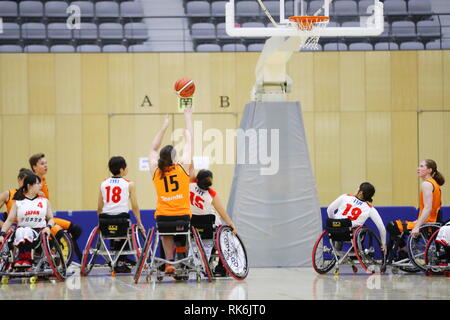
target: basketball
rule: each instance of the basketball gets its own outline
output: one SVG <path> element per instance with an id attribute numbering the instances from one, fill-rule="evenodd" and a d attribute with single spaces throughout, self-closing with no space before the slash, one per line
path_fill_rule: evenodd
<path id="1" fill-rule="evenodd" d="M 175 82 L 174 88 L 177 94 L 178 95 L 183 98 L 188 98 L 192 96 L 194 94 L 195 90 L 195 85 L 192 79 L 186 78 L 181 78 Z"/>

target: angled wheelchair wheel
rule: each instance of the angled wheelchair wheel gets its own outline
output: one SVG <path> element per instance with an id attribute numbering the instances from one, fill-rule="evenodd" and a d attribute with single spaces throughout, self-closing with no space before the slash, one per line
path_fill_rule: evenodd
<path id="1" fill-rule="evenodd" d="M 0 273 L 7 271 L 10 267 L 10 258 L 11 254 L 10 250 L 8 246 L 8 242 L 13 232 L 11 231 L 10 230 L 4 238 L 4 242 L 0 245 Z"/>
<path id="2" fill-rule="evenodd" d="M 191 227 L 191 228 L 195 242 L 197 246 L 200 257 L 199 257 L 202 262 L 204 272 L 207 277 L 209 282 L 213 281 L 212 280 L 212 275 L 211 271 L 206 255 L 200 236 L 198 231 L 195 227 Z"/>
<path id="3" fill-rule="evenodd" d="M 218 229 L 216 233 L 216 247 L 220 259 L 227 272 L 234 278 L 238 280 L 242 280 L 246 278 L 248 274 L 249 270 L 248 260 L 246 250 L 244 245 L 242 241 L 238 235 L 232 235 L 232 227 L 221 225 Z"/>
<path id="4" fill-rule="evenodd" d="M 133 224 L 131 227 L 131 231 L 133 247 L 136 253 L 136 256 L 139 260 L 140 254 L 141 256 L 142 248 L 144 247 L 146 239 L 146 235 L 142 233 L 137 224 Z"/>
<path id="5" fill-rule="evenodd" d="M 149 229 L 147 235 L 146 240 L 143 247 L 142 252 L 139 257 L 136 267 L 136 271 L 134 276 L 134 280 L 135 284 L 137 284 L 148 258 L 149 254 L 151 254 L 151 249 L 152 241 L 154 234 L 154 229 L 156 228 L 152 227 L 154 228 Z"/>
<path id="6" fill-rule="evenodd" d="M 438 228 L 431 236 L 428 241 L 425 250 L 424 254 L 424 258 L 425 268 L 432 273 L 435 272 L 435 273 L 441 271 L 438 264 L 439 264 L 439 256 L 444 255 L 445 251 L 442 245 L 438 243 L 435 242 L 436 239 L 439 232 Z"/>
<path id="7" fill-rule="evenodd" d="M 435 225 L 429 225 L 425 224 L 419 228 L 419 233 L 417 237 L 412 237 L 410 234 L 407 241 L 407 248 L 409 257 L 412 264 L 420 271 L 427 271 L 425 259 L 425 252 L 428 241 L 431 237 L 435 231 L 439 229 L 439 226 Z"/>
<path id="8" fill-rule="evenodd" d="M 62 237 L 59 240 L 59 245 L 61 249 L 65 259 L 67 267 L 71 264 L 72 260 L 73 260 L 74 246 L 73 240 L 69 233 L 68 234 L 65 230 Z"/>
<path id="9" fill-rule="evenodd" d="M 67 268 L 63 253 L 56 238 L 52 234 L 48 237 L 46 234 L 42 234 L 42 239 L 41 237 L 42 245 L 43 249 L 47 259 L 47 261 L 55 276 L 59 281 L 65 281 Z"/>
<path id="10" fill-rule="evenodd" d="M 88 239 L 84 250 L 83 251 L 81 266 L 81 270 L 80 274 L 83 276 L 87 276 L 92 269 L 95 264 L 95 261 L 98 255 L 98 253 L 101 244 L 99 234 L 99 228 L 97 225 L 92 231 Z"/>
<path id="11" fill-rule="evenodd" d="M 326 230 L 324 230 L 317 240 L 313 248 L 312 255 L 312 261 L 313 267 L 316 272 L 320 274 L 324 274 L 328 272 L 333 268 L 336 263 L 336 258 L 333 252 L 333 248 L 331 244 L 331 240 L 330 240 Z"/>
<path id="12" fill-rule="evenodd" d="M 353 237 L 353 246 L 355 249 L 355 253 L 358 260 L 363 268 L 368 272 L 384 272 L 386 267 L 386 259 L 385 255 L 382 250 L 382 245 L 380 240 L 377 234 L 368 228 L 363 226 L 359 226 L 354 232 Z"/>

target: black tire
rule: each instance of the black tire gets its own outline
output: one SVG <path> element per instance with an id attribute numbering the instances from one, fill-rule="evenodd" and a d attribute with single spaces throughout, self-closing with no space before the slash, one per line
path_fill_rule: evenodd
<path id="1" fill-rule="evenodd" d="M 145 243 L 143 249 L 142 253 L 139 258 L 136 267 L 136 271 L 134 277 L 134 281 L 136 285 L 138 282 L 144 267 L 147 262 L 148 257 L 151 252 L 152 238 L 153 240 L 154 230 L 156 228 L 152 227 L 154 228 L 149 229 L 147 235 Z"/>
<path id="2" fill-rule="evenodd" d="M 242 280 L 246 278 L 249 272 L 249 268 L 247 254 L 245 247 L 242 241 L 238 235 L 232 235 L 232 227 L 223 225 L 218 228 L 216 233 L 216 237 L 215 242 L 219 257 L 224 267 L 230 275 L 234 278 L 238 280 Z"/>
<path id="3" fill-rule="evenodd" d="M 375 272 L 384 272 L 386 265 L 386 257 L 382 250 L 382 245 L 380 240 L 377 234 L 370 229 L 366 227 L 360 227 L 354 232 L 353 241 L 353 246 L 354 246 L 356 255 L 361 265 L 366 271 L 374 273 Z"/>
<path id="4" fill-rule="evenodd" d="M 420 271 L 427 271 L 425 260 L 425 252 L 428 241 L 432 235 L 439 227 L 436 225 L 429 225 L 425 224 L 419 228 L 419 235 L 415 238 L 410 235 L 409 236 L 407 241 L 407 245 L 408 255 L 412 264 Z"/>
<path id="5" fill-rule="evenodd" d="M 100 240 L 100 231 L 97 225 L 92 231 L 89 237 L 84 250 L 83 249 L 83 254 L 81 264 L 81 273 L 80 271 L 81 276 L 87 276 L 90 272 L 95 264 L 95 261 L 98 255 L 98 251 L 100 248 L 101 243 Z"/>
<path id="6" fill-rule="evenodd" d="M 203 270 L 208 279 L 209 282 L 213 281 L 212 280 L 212 275 L 211 271 L 206 255 L 198 230 L 194 227 L 191 227 L 194 239 L 196 244 L 199 251 L 200 258 L 202 262 L 203 266 Z"/>
<path id="7" fill-rule="evenodd" d="M 438 228 L 429 239 L 426 247 L 424 256 L 427 272 L 434 273 L 439 273 L 440 269 L 441 268 L 435 268 L 435 269 L 432 267 L 438 266 L 439 253 L 443 248 L 444 247 L 440 244 L 435 242 L 436 239 L 439 232 Z"/>
<path id="8" fill-rule="evenodd" d="M 336 263 L 336 259 L 333 253 L 333 248 L 331 244 L 331 240 L 330 240 L 326 230 L 322 232 L 322 233 L 316 241 L 312 253 L 312 261 L 313 267 L 316 272 L 320 274 L 325 274 L 333 268 Z"/>
<path id="9" fill-rule="evenodd" d="M 41 243 L 47 259 L 47 261 L 55 276 L 61 282 L 65 280 L 67 272 L 67 266 L 64 257 L 63 253 L 56 238 L 51 234 L 48 237 L 44 232 L 41 236 Z"/>

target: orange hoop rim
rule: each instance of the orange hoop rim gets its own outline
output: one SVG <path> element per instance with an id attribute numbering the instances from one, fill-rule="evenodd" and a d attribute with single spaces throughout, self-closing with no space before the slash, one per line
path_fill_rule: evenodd
<path id="1" fill-rule="evenodd" d="M 302 30 L 311 30 L 315 24 L 322 22 L 328 22 L 329 20 L 329 16 L 292 16 L 288 18 L 291 21 L 297 23 L 298 28 Z"/>

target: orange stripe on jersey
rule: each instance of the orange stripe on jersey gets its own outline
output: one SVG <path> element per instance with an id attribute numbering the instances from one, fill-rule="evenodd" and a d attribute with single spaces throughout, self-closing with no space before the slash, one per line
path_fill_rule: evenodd
<path id="1" fill-rule="evenodd" d="M 162 179 L 161 176 L 161 171 L 158 167 L 154 174 L 153 181 L 157 195 L 157 202 L 155 214 L 155 217 L 159 215 L 164 216 L 192 215 L 190 205 L 189 196 L 190 192 L 189 188 L 190 180 L 189 176 L 180 164 L 176 164 L 176 165 L 166 168 Z"/>
<path id="2" fill-rule="evenodd" d="M 439 184 L 432 178 L 428 178 L 430 179 L 425 180 L 433 184 L 433 193 L 432 208 L 429 216 L 425 223 L 436 222 L 438 213 L 441 207 L 441 190 Z M 420 195 L 420 205 L 419 218 L 424 208 L 424 206 L 423 195 L 421 190 Z"/>

